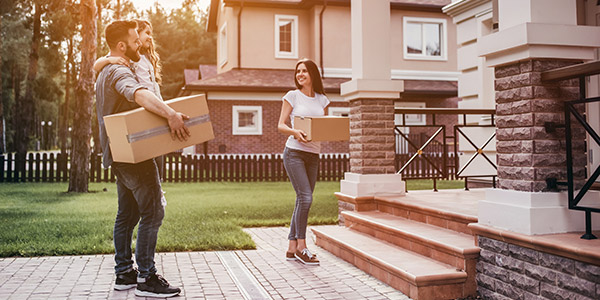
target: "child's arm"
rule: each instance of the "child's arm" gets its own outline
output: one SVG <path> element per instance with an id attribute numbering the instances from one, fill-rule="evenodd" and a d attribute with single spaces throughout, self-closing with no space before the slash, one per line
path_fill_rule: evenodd
<path id="1" fill-rule="evenodd" d="M 94 64 L 93 68 L 96 73 L 99 73 L 106 65 L 111 64 L 118 64 L 123 65 L 129 67 L 129 62 L 125 59 L 121 57 L 111 56 L 109 57 L 102 57 L 98 58 Z"/>

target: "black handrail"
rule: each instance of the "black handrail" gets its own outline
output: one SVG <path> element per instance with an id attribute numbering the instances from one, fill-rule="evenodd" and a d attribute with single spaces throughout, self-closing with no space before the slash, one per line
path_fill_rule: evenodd
<path id="1" fill-rule="evenodd" d="M 495 109 L 469 109 L 447 108 L 395 108 L 395 114 L 402 114 L 402 120 L 401 125 L 394 126 L 398 136 L 404 138 L 416 151 L 399 169 L 398 173 L 402 173 L 409 165 L 415 161 L 417 157 L 421 157 L 437 171 L 438 176 L 426 177 L 433 179 L 434 191 L 437 191 L 436 179 L 455 177 L 465 178 L 465 190 L 468 190 L 468 178 L 473 177 L 492 177 L 494 188 L 496 184 L 496 174 L 472 176 L 459 176 L 464 170 L 474 159 L 477 155 L 481 155 L 496 169 L 496 165 L 483 153 L 483 149 L 495 138 L 495 134 L 490 137 L 482 147 L 477 147 L 467 135 L 458 128 L 463 127 L 495 127 L 494 119 L 495 113 Z M 420 147 L 416 145 L 409 137 L 399 129 L 404 127 L 413 128 L 435 127 L 438 130 Z M 459 172 L 456 171 L 459 165 L 458 150 L 458 132 L 460 132 L 475 149 L 477 152 Z M 424 149 L 431 144 L 440 133 L 442 133 L 442 151 L 443 165 L 441 169 L 424 154 Z M 446 136 L 446 124 L 436 124 L 436 115 L 462 115 L 462 125 L 454 125 L 454 135 Z M 432 116 L 432 124 L 426 125 L 406 125 L 406 114 L 426 114 Z M 467 125 L 467 115 L 490 115 L 490 125 Z M 450 174 L 449 169 L 448 160 L 447 139 L 454 139 L 454 173 Z"/>
<path id="2" fill-rule="evenodd" d="M 600 74 L 600 61 L 593 61 L 547 71 L 541 74 L 542 81 L 549 82 L 579 78 L 579 99 L 564 102 L 566 149 L 568 198 L 568 208 L 574 210 L 580 210 L 585 212 L 586 233 L 580 238 L 589 240 L 598 238 L 592 232 L 592 225 L 591 212 L 600 213 L 600 208 L 592 207 L 580 206 L 579 203 L 590 189 L 595 181 L 600 175 L 600 165 L 586 181 L 575 197 L 575 187 L 573 169 L 571 126 L 571 115 L 573 115 L 579 124 L 581 124 L 585 130 L 596 144 L 600 145 L 600 137 L 586 120 L 584 116 L 580 114 L 575 105 L 596 102 L 600 102 L 600 97 L 586 98 L 586 89 L 585 84 L 587 76 Z M 549 128 L 554 126 L 545 126 Z"/>

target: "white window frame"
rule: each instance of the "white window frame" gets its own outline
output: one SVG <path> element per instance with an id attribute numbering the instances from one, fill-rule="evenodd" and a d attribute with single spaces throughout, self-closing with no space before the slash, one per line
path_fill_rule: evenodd
<path id="1" fill-rule="evenodd" d="M 405 125 L 427 125 L 426 114 L 407 114 L 406 121 Z M 426 102 L 396 102 L 394 105 L 395 108 L 426 108 Z M 395 114 L 395 126 L 402 126 L 402 114 Z"/>
<path id="2" fill-rule="evenodd" d="M 447 39 L 447 23 L 446 19 L 432 18 L 408 17 L 403 17 L 403 47 L 404 59 L 411 60 L 424 60 L 447 61 L 447 48 L 448 44 Z M 430 56 L 425 54 L 426 49 L 425 44 L 426 39 L 422 37 L 423 49 L 423 53 L 421 54 L 408 53 L 407 48 L 407 39 L 408 35 L 407 30 L 407 25 L 409 22 L 414 23 L 432 23 L 441 24 L 442 27 L 440 41 L 441 39 L 441 43 L 440 47 L 441 51 L 441 56 Z"/>
<path id="3" fill-rule="evenodd" d="M 349 117 L 350 113 L 350 107 L 328 107 L 328 115 L 331 116 L 342 116 L 342 114 L 347 114 Z"/>
<path id="4" fill-rule="evenodd" d="M 232 106 L 232 135 L 262 135 L 262 106 Z M 257 127 L 253 128 L 243 128 L 239 127 L 239 112 L 256 112 L 257 117 L 256 122 Z"/>
<path id="5" fill-rule="evenodd" d="M 224 23 L 221 27 L 219 31 L 219 66 L 222 67 L 228 62 L 228 42 L 227 27 L 227 23 Z"/>
<path id="6" fill-rule="evenodd" d="M 275 35 L 275 44 L 274 42 L 275 50 L 275 58 L 292 59 L 298 59 L 298 16 L 292 15 L 275 15 L 274 31 Z M 280 40 L 279 23 L 284 20 L 290 20 L 292 24 L 291 37 L 291 52 L 284 51 L 280 51 Z"/>

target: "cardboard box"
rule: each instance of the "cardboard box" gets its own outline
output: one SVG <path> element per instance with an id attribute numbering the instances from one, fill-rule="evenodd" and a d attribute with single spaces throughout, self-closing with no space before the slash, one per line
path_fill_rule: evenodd
<path id="1" fill-rule="evenodd" d="M 348 117 L 329 116 L 309 117 L 305 117 L 295 116 L 294 121 L 294 128 L 303 130 L 307 134 L 306 139 L 309 141 L 345 141 L 350 139 L 349 125 L 350 123 Z"/>
<path id="2" fill-rule="evenodd" d="M 137 163 L 193 145 L 202 143 L 214 138 L 214 136 L 205 95 L 196 95 L 177 98 L 164 102 L 176 111 L 189 115 L 190 119 L 185 121 L 190 132 L 190 136 L 187 141 L 172 140 L 167 120 L 164 118 L 140 108 L 116 114 L 105 116 L 104 120 L 113 160 L 117 162 Z"/>

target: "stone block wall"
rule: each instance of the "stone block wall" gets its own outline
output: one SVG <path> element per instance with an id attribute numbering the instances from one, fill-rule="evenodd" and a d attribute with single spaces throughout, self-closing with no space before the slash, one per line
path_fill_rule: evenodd
<path id="1" fill-rule="evenodd" d="M 395 154 L 394 146 L 395 142 L 394 127 L 394 100 L 380 99 L 359 99 L 350 101 L 350 172 L 361 174 L 391 174 L 395 173 L 395 168 L 394 164 Z"/>
<path id="2" fill-rule="evenodd" d="M 531 249 L 485 237 L 479 236 L 480 257 L 477 266 L 477 273 L 476 278 L 478 286 L 478 292 L 483 299 L 525 299 L 540 300 L 544 299 L 585 300 L 600 299 L 600 266 L 595 265 Z"/>
<path id="3" fill-rule="evenodd" d="M 546 122 L 553 122 L 564 125 L 564 101 L 579 99 L 579 80 L 568 80 L 557 82 L 541 82 L 541 72 L 578 63 L 573 61 L 541 60 L 535 59 L 495 68 L 497 143 L 497 156 L 499 188 L 530 192 L 547 191 L 546 178 L 556 178 L 560 181 L 566 181 L 565 128 L 559 128 L 553 132 L 547 132 L 544 126 Z M 574 173 L 575 177 L 580 179 L 585 178 L 586 155 L 585 134 L 582 128 L 577 126 L 572 130 Z"/>

